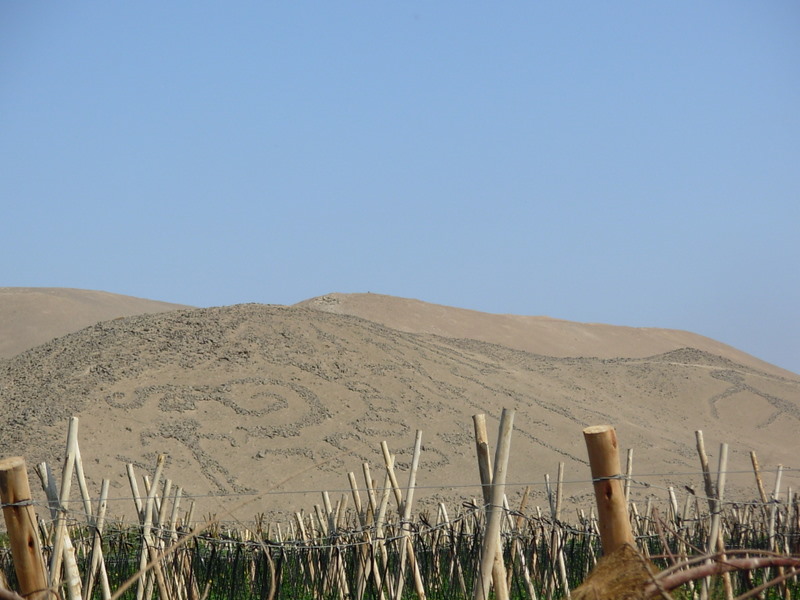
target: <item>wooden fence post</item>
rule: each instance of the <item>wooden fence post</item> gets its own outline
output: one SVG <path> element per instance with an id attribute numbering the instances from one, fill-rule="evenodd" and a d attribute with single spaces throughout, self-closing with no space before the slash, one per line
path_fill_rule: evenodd
<path id="1" fill-rule="evenodd" d="M 473 420 L 477 455 L 483 495 L 484 504 L 487 508 L 491 502 L 493 476 L 485 414 L 475 414 Z M 492 582 L 494 585 L 496 600 L 509 600 L 508 585 L 506 580 L 507 574 L 504 563 L 501 540 L 499 538 L 492 569 Z"/>
<path id="2" fill-rule="evenodd" d="M 24 457 L 12 457 L 0 460 L 0 502 L 10 540 L 11 551 L 21 595 L 27 597 L 48 590 L 48 583 L 38 533 Z"/>
<path id="3" fill-rule="evenodd" d="M 484 538 L 481 550 L 480 567 L 475 579 L 475 587 L 473 591 L 473 600 L 488 600 L 495 555 L 500 544 L 503 513 L 503 496 L 504 498 L 512 430 L 515 410 L 503 409 L 501 417 L 492 478 L 491 494 L 487 514 Z"/>
<path id="4" fill-rule="evenodd" d="M 634 543 L 620 471 L 619 450 L 615 429 L 607 424 L 585 428 L 583 432 L 588 452 L 598 511 L 600 536 L 604 555 L 608 555 L 626 543 Z"/>

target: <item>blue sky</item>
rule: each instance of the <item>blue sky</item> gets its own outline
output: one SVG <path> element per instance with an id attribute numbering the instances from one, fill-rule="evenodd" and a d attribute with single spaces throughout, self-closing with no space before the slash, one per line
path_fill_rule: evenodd
<path id="1" fill-rule="evenodd" d="M 255 302 L 289 304 L 329 292 L 376 292 L 496 313 L 547 315 L 569 320 L 684 329 L 709 336 L 800 373 L 800 6 L 795 2 L 394 2 L 28 2 L 7 0 L 0 7 L 0 286 L 57 286 L 93 289 L 200 306 Z"/>

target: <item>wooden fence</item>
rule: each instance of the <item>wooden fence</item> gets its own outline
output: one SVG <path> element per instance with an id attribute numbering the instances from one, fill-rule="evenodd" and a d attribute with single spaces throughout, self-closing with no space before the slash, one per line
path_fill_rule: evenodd
<path id="1" fill-rule="evenodd" d="M 641 588 L 656 580 L 654 572 L 684 562 L 687 573 L 693 557 L 717 557 L 715 564 L 735 565 L 769 551 L 774 560 L 721 579 L 688 581 L 686 590 L 700 598 L 717 592 L 731 598 L 764 585 L 785 600 L 798 589 L 792 556 L 800 550 L 800 511 L 795 493 L 780 501 L 780 468 L 772 495 L 765 492 L 756 457 L 752 455 L 758 497 L 754 502 L 729 503 L 724 500 L 724 451 L 714 480 L 705 455 L 701 431 L 696 438 L 706 489 L 705 497 L 687 493 L 682 503 L 671 487 L 660 502 L 649 498 L 645 507 L 626 501 L 631 472 L 621 474 L 615 432 L 607 426 L 584 430 L 598 507 L 566 516 L 562 504 L 563 465 L 549 494 L 547 510 L 529 507 L 527 489 L 518 505 L 511 508 L 503 492 L 514 411 L 503 411 L 494 461 L 488 446 L 484 416 L 474 416 L 476 446 L 483 497 L 455 508 L 442 505 L 415 512 L 413 502 L 422 437 L 418 431 L 409 473 L 397 473 L 390 449 L 383 443 L 383 485 L 375 485 L 368 463 L 362 466 L 363 485 L 353 472 L 348 474 L 351 493 L 333 502 L 326 491 L 311 512 L 298 511 L 291 522 L 228 526 L 214 520 L 196 518 L 193 505 L 164 473 L 164 458 L 160 456 L 151 474 L 138 474 L 132 465 L 126 466 L 138 523 L 109 522 L 106 518 L 108 482 L 104 481 L 98 498 L 92 498 L 87 487 L 78 442 L 78 419 L 71 419 L 60 486 L 46 464 L 36 465 L 50 519 L 37 518 L 22 458 L 0 460 L 0 493 L 10 543 L 0 545 L 0 600 L 13 597 L 12 588 L 24 597 L 115 598 L 198 600 L 205 598 L 317 598 L 354 599 L 445 598 L 452 599 L 525 598 L 540 600 L 586 595 L 582 586 L 604 552 L 609 555 L 633 542 L 643 566 Z M 71 505 L 73 479 L 81 496 L 77 507 Z M 594 587 L 592 598 L 603 597 Z"/>

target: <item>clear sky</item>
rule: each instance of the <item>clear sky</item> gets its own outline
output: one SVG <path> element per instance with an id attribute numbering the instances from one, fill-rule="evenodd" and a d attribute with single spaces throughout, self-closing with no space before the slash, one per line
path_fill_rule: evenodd
<path id="1" fill-rule="evenodd" d="M 4 0 L 0 7 L 0 286 L 48 286 L 92 289 L 200 306 L 255 302 L 289 304 L 330 292 L 376 292 L 489 312 L 550 316 L 569 320 L 684 329 L 714 338 L 800 373 L 800 3 L 790 1 L 660 2 L 263 1 L 255 2 L 57 2 Z"/>

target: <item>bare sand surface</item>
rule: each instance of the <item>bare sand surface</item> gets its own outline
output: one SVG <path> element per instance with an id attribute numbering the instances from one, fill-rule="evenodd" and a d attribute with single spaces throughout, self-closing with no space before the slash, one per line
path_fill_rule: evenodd
<path id="1" fill-rule="evenodd" d="M 512 503 L 529 483 L 536 503 L 545 506 L 543 480 L 565 462 L 565 497 L 588 510 L 593 500 L 582 430 L 586 425 L 615 424 L 623 450 L 634 448 L 634 499 L 666 499 L 669 484 L 685 497 L 684 485 L 702 491 L 693 432 L 702 428 L 713 465 L 720 442 L 730 443 L 729 498 L 753 499 L 756 495 L 748 453 L 754 449 L 766 471 L 785 464 L 784 485 L 797 488 L 797 433 L 800 422 L 800 377 L 706 338 L 685 332 L 590 326 L 543 318 L 483 314 L 383 296 L 332 294 L 289 307 L 254 304 L 138 315 L 100 322 L 0 361 L 0 455 L 24 455 L 29 465 L 48 460 L 58 473 L 69 416 L 79 416 L 81 452 L 95 494 L 103 477 L 112 480 L 111 514 L 131 516 L 133 505 L 124 466 L 130 462 L 139 473 L 152 472 L 158 454 L 168 454 L 165 475 L 195 498 L 198 514 L 249 520 L 259 512 L 278 517 L 320 504 L 323 489 L 335 499 L 349 495 L 348 471 L 362 483 L 362 463 L 369 463 L 375 479 L 383 483 L 381 440 L 396 454 L 401 483 L 406 480 L 416 429 L 424 433 L 416 497 L 423 508 L 441 500 L 455 507 L 480 495 L 470 416 L 486 412 L 493 444 L 501 409 L 516 409 L 509 478 Z"/>
<path id="2" fill-rule="evenodd" d="M 105 292 L 63 288 L 0 287 L 0 358 L 8 358 L 60 336 L 77 331 L 101 321 L 141 314 L 162 312 L 190 307 L 182 305 L 138 298 Z"/>
<path id="3" fill-rule="evenodd" d="M 688 331 L 650 327 L 631 327 L 603 324 L 574 322 L 542 316 L 499 315 L 433 304 L 417 300 L 369 293 L 361 294 L 345 294 L 333 293 L 304 301 L 298 304 L 328 312 L 358 316 L 401 331 L 437 334 L 445 337 L 475 339 L 533 353 L 561 357 L 597 357 L 602 358 L 645 357 L 686 347 L 690 347 L 721 356 L 774 374 L 791 377 L 796 374 L 761 360 L 726 344 Z"/>

